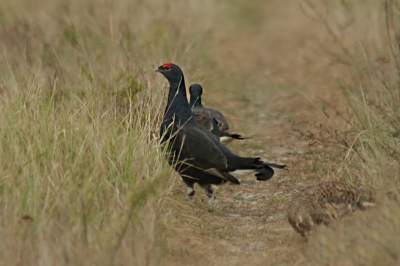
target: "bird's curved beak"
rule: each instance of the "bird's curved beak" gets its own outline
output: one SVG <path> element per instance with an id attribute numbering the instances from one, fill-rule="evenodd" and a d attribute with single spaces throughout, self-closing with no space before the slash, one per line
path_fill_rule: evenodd
<path id="1" fill-rule="evenodd" d="M 155 72 L 159 72 L 160 74 L 160 70 L 159 69 L 155 69 Z"/>

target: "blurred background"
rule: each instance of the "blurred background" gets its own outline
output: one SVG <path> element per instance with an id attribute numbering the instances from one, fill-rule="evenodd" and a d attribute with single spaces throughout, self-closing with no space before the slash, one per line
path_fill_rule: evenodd
<path id="1" fill-rule="evenodd" d="M 399 151 L 399 2 L 395 0 L 297 0 L 228 0 L 168 0 L 70 0 L 12 1 L 0 0 L 0 239 L 0 265 L 346 265 L 396 265 L 400 263 Z M 166 81 L 154 71 L 161 63 L 175 62 L 183 69 L 187 83 L 204 84 L 206 106 L 217 108 L 225 113 L 235 131 L 251 136 L 250 140 L 229 145 L 236 152 L 261 156 L 288 164 L 290 170 L 263 185 L 245 176 L 241 187 L 224 186 L 218 191 L 219 207 L 215 213 L 208 213 L 201 193 L 192 201 L 186 200 L 181 182 L 165 161 L 158 140 L 158 128 L 165 105 Z M 286 209 L 297 189 L 323 180 L 341 180 L 350 184 L 367 186 L 376 190 L 382 203 L 375 209 L 318 231 L 307 242 L 296 235 L 286 221 Z"/>

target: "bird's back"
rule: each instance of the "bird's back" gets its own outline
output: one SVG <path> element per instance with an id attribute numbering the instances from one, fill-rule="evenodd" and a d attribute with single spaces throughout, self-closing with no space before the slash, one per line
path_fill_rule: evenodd
<path id="1" fill-rule="evenodd" d="M 229 129 L 229 125 L 226 119 L 223 115 L 223 114 L 216 110 L 208 108 L 200 107 L 193 107 L 192 110 L 193 115 L 195 119 L 199 126 L 200 126 L 206 130 L 210 131 L 215 135 L 220 137 L 224 135 L 224 132 L 227 132 Z"/>
<path id="2" fill-rule="evenodd" d="M 314 225 L 321 224 L 327 225 L 332 221 L 340 218 L 358 209 L 362 209 L 362 206 L 374 201 L 371 191 L 357 188 L 353 186 L 340 182 L 334 181 L 328 181 L 307 187 L 300 191 L 294 198 L 288 209 L 288 220 L 289 222 L 295 230 L 304 236 L 311 230 Z"/>
<path id="3" fill-rule="evenodd" d="M 204 108 L 200 107 L 194 107 L 193 109 L 192 107 L 192 112 L 197 124 L 201 127 L 206 130 L 211 131 L 213 130 L 213 122 L 211 114 Z"/>
<path id="4" fill-rule="evenodd" d="M 225 131 L 229 130 L 229 126 L 228 122 L 223 114 L 217 110 L 210 108 L 204 108 L 209 115 L 211 117 L 217 121 L 218 123 L 219 130 L 224 131 Z"/>

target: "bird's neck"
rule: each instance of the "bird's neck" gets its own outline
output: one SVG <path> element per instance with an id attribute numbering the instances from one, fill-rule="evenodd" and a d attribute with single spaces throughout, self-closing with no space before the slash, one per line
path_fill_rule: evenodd
<path id="1" fill-rule="evenodd" d="M 193 108 L 198 107 L 202 107 L 201 97 L 200 96 L 196 96 L 192 97 L 191 95 L 190 103 L 190 107 Z"/>
<path id="2" fill-rule="evenodd" d="M 187 100 L 185 82 L 184 77 L 178 82 L 170 82 L 170 87 L 168 97 L 168 101 L 166 109 L 164 115 L 164 119 L 170 120 L 175 118 L 179 123 L 183 123 L 187 121 L 192 117 L 192 113 L 189 104 Z"/>

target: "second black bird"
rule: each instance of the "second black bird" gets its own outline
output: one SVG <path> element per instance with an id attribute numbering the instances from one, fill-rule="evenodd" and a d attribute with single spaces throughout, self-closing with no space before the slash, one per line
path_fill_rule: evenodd
<path id="1" fill-rule="evenodd" d="M 240 140 L 244 139 L 240 134 L 234 133 L 229 132 L 229 125 L 224 115 L 220 112 L 214 109 L 209 108 L 205 108 L 202 104 L 202 99 L 203 89 L 200 84 L 192 84 L 189 89 L 190 95 L 190 106 L 195 119 L 198 125 L 211 132 L 222 140 L 236 139 Z"/>

